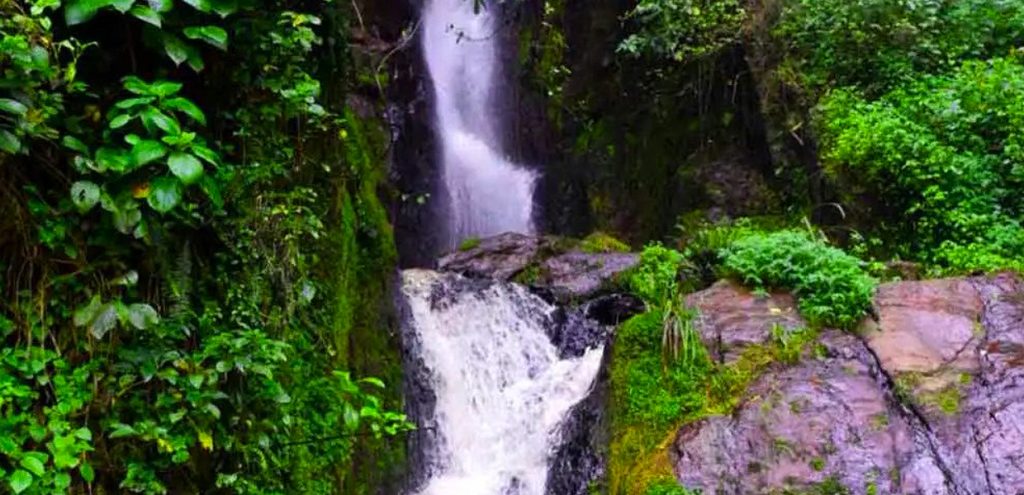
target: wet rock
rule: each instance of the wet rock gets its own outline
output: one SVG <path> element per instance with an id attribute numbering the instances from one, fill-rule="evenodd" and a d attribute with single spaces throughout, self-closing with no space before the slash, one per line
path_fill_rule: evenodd
<path id="1" fill-rule="evenodd" d="M 602 361 L 601 370 L 588 397 L 573 407 L 565 421 L 560 425 L 559 432 L 561 441 L 551 460 L 545 491 L 546 495 L 591 495 L 595 484 L 604 478 L 606 472 L 607 460 L 604 454 L 608 443 L 608 418 L 604 410 L 607 400 L 609 376 L 608 365 L 610 353 L 606 353 Z"/>
<path id="2" fill-rule="evenodd" d="M 875 299 L 875 310 L 879 321 L 867 320 L 860 331 L 886 371 L 898 377 L 914 376 L 913 393 L 936 392 L 950 386 L 958 380 L 961 373 L 976 373 L 980 365 L 976 350 L 983 335 L 981 324 L 982 302 L 978 291 L 969 279 L 944 279 L 915 282 L 901 282 L 885 284 L 878 288 Z"/>
<path id="3" fill-rule="evenodd" d="M 634 253 L 583 253 L 576 250 L 544 260 L 540 263 L 538 276 L 534 284 L 548 288 L 557 300 L 566 301 L 590 296 L 601 290 L 609 280 L 639 263 L 639 256 Z"/>
<path id="4" fill-rule="evenodd" d="M 540 238 L 523 234 L 510 232 L 480 240 L 479 244 L 467 249 L 461 249 L 443 256 L 438 263 L 439 270 L 459 273 L 472 277 L 486 277 L 501 280 L 508 280 L 526 268 L 538 254 L 541 244 Z"/>
<path id="5" fill-rule="evenodd" d="M 633 316 L 644 312 L 646 308 L 642 300 L 630 294 L 620 293 L 613 293 L 593 298 L 582 306 L 587 317 L 606 325 L 616 326 Z"/>
<path id="6" fill-rule="evenodd" d="M 672 453 L 678 478 L 686 487 L 703 489 L 705 493 L 760 493 L 787 488 L 799 490 L 831 483 L 853 488 L 855 493 L 863 493 L 868 486 L 875 486 L 875 493 L 944 493 L 945 481 L 914 425 L 895 408 L 884 387 L 884 379 L 867 349 L 855 337 L 830 330 L 820 340 L 827 351 L 826 357 L 808 360 L 799 366 L 772 370 L 755 382 L 747 393 L 748 398 L 731 417 L 713 417 L 683 428 L 679 433 Z"/>
<path id="7" fill-rule="evenodd" d="M 515 280 L 526 284 L 549 299 L 560 303 L 579 302 L 598 294 L 621 273 L 636 265 L 640 257 L 634 253 L 586 253 L 575 249 L 571 241 L 555 237 L 539 237 L 516 233 L 506 233 L 480 240 L 477 245 L 448 254 L 438 261 L 439 270 L 459 273 L 472 277 L 483 277 L 501 280 Z"/>
<path id="8" fill-rule="evenodd" d="M 549 328 L 548 334 L 553 345 L 558 349 L 560 358 L 578 357 L 583 355 L 587 349 L 603 346 L 609 342 L 613 327 L 601 323 L 588 317 L 585 311 L 581 308 L 558 308 L 552 315 L 552 324 Z"/>
<path id="9" fill-rule="evenodd" d="M 851 494 L 983 494 L 1014 495 L 1024 493 L 1024 283 L 1014 275 L 891 283 L 880 287 L 875 298 L 876 319 L 863 323 L 857 335 L 826 330 L 820 339 L 824 357 L 807 357 L 791 367 L 777 363 L 754 381 L 731 416 L 705 419 L 682 427 L 671 450 L 677 477 L 685 486 L 704 489 L 705 493 L 742 494 L 840 485 Z M 700 332 L 725 361 L 743 346 L 767 341 L 771 325 L 800 325 L 799 316 L 787 312 L 793 301 L 777 294 L 759 299 L 725 282 L 690 297 L 690 304 L 701 308 Z"/>
<path id="10" fill-rule="evenodd" d="M 749 290 L 733 282 L 721 280 L 708 289 L 687 296 L 687 305 L 698 310 L 697 328 L 713 357 L 720 362 L 729 363 L 737 359 L 745 347 L 770 342 L 772 329 L 777 326 L 788 331 L 805 327 L 806 324 L 797 312 L 794 297 L 784 293 L 756 295 Z"/>
<path id="11" fill-rule="evenodd" d="M 950 279 L 888 284 L 879 288 L 875 306 L 880 320 L 864 324 L 862 333 L 901 397 L 928 426 L 936 452 L 947 466 L 958 488 L 965 493 L 1024 494 L 1024 372 L 1021 368 L 1024 345 L 1024 292 L 1017 277 L 1003 275 L 992 278 Z"/>

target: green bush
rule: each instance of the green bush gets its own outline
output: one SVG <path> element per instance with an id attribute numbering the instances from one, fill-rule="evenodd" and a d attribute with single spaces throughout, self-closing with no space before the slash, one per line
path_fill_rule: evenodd
<path id="1" fill-rule="evenodd" d="M 579 247 L 581 251 L 592 254 L 601 253 L 626 252 L 630 251 L 630 246 L 611 235 L 601 231 L 597 231 L 590 234 L 581 241 Z"/>
<path id="2" fill-rule="evenodd" d="M 699 490 L 691 490 L 679 485 L 679 483 L 673 478 L 664 478 L 649 486 L 644 495 L 699 495 L 703 492 Z"/>
<path id="3" fill-rule="evenodd" d="M 860 260 L 803 232 L 789 230 L 766 234 L 755 234 L 739 240 L 723 251 L 723 273 L 758 289 L 790 289 L 798 299 L 801 312 L 811 323 L 850 329 L 859 322 L 871 304 L 876 281 L 865 272 Z"/>
<path id="4" fill-rule="evenodd" d="M 948 271 L 959 272 L 1021 267 L 1024 250 L 1024 231 L 1020 224 L 1024 209 L 1024 197 L 1020 193 L 1024 175 L 1024 65 L 1013 59 L 997 59 L 986 62 L 968 62 L 948 75 L 923 77 L 892 91 L 876 101 L 868 101 L 852 91 L 837 91 L 825 98 L 815 121 L 822 138 L 822 153 L 827 175 L 857 196 L 872 198 L 876 218 L 876 233 L 886 238 L 900 256 L 921 258 Z"/>
<path id="5" fill-rule="evenodd" d="M 877 94 L 914 79 L 922 72 L 936 73 L 954 67 L 963 60 L 1001 55 L 1016 47 L 1024 31 L 1024 4 L 1011 0 L 794 0 L 785 2 L 780 22 L 776 28 L 776 38 L 785 45 L 786 56 L 783 72 L 792 74 L 799 86 L 816 91 L 831 87 L 854 86 L 870 94 Z"/>
<path id="6" fill-rule="evenodd" d="M 620 51 L 633 56 L 643 55 L 669 59 L 677 62 L 688 61 L 714 52 L 736 40 L 740 33 L 745 14 L 740 2 L 733 0 L 641 0 L 627 16 L 637 24 L 638 31 L 624 40 L 619 47 Z"/>

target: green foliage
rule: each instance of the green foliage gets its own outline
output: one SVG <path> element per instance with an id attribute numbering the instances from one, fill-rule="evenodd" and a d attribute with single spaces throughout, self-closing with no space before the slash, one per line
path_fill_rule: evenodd
<path id="1" fill-rule="evenodd" d="M 679 271 L 684 259 L 683 255 L 677 251 L 665 247 L 659 244 L 653 244 L 648 246 L 642 251 L 639 263 L 629 276 L 629 289 L 651 307 L 660 307 L 668 301 L 678 296 L 679 280 Z"/>
<path id="2" fill-rule="evenodd" d="M 479 247 L 482 241 L 479 237 L 470 237 L 461 241 L 458 248 L 459 251 L 468 251 Z"/>
<path id="3" fill-rule="evenodd" d="M 320 80 L 335 81 L 313 54 L 321 48 L 320 16 L 331 16 L 345 30 L 343 10 L 324 4 L 310 4 L 308 13 L 278 2 L 171 2 L 14 0 L 0 5 L 0 210 L 13 218 L 0 223 L 0 340 L 0 490 L 21 493 L 330 493 L 355 490 L 346 471 L 356 452 L 410 428 L 403 415 L 392 410 L 399 392 L 381 305 L 395 256 L 387 215 L 378 198 L 383 145 L 337 102 L 323 99 Z M 386 365 L 375 369 L 356 356 L 374 354 Z M 385 377 L 356 379 L 348 369 Z M 54 30 L 59 23 L 88 26 Z M 202 80 L 191 72 L 210 71 Z"/>
<path id="4" fill-rule="evenodd" d="M 914 80 L 920 72 L 938 72 L 952 68 L 965 59 L 986 58 L 994 54 L 1004 54 L 1016 46 L 1024 33 L 1024 6 L 1013 0 L 971 0 L 951 2 L 942 0 L 795 0 L 785 2 L 781 19 L 776 29 L 776 38 L 784 44 L 787 55 L 780 73 L 791 74 L 797 87 L 818 91 L 828 87 L 855 86 L 871 94 L 879 94 L 902 83 Z"/>
<path id="5" fill-rule="evenodd" d="M 897 252 L 909 257 L 917 255 L 945 270 L 956 272 L 984 271 L 1021 267 L 1024 238 L 1020 223 L 1024 210 L 1019 189 L 1024 182 L 1021 127 L 1024 123 L 1024 66 L 1014 59 L 997 59 L 987 62 L 968 62 L 950 75 L 924 77 L 889 93 L 876 101 L 867 101 L 848 91 L 834 93 L 825 100 L 817 122 L 823 136 L 823 152 L 828 173 L 836 179 L 885 202 L 892 214 L 877 231 L 896 245 Z"/>
<path id="6" fill-rule="evenodd" d="M 668 477 L 657 481 L 649 486 L 643 495 L 699 495 L 703 492 L 699 490 L 690 490 L 684 487 L 680 486 L 678 482 L 673 478 Z"/>
<path id="7" fill-rule="evenodd" d="M 644 55 L 681 62 L 699 58 L 715 52 L 738 39 L 745 13 L 741 3 L 734 0 L 641 0 L 627 16 L 637 24 L 637 32 L 626 38 L 619 47 L 619 51 L 634 56 Z"/>
<path id="8" fill-rule="evenodd" d="M 766 234 L 756 234 L 740 239 L 724 250 L 723 272 L 757 289 L 789 289 L 798 297 L 801 312 L 811 323 L 849 329 L 857 325 L 870 307 L 875 287 L 877 282 L 864 271 L 861 261 L 803 232 L 790 230 Z"/>
<path id="9" fill-rule="evenodd" d="M 701 359 L 701 350 L 703 346 L 692 322 L 695 315 L 692 309 L 687 308 L 680 292 L 680 271 L 684 259 L 681 253 L 657 244 L 653 244 L 646 247 L 641 254 L 639 264 L 630 272 L 628 284 L 633 293 L 643 299 L 649 311 L 657 311 L 662 317 L 662 347 L 665 360 L 676 360 L 682 355 L 683 362 L 688 364 Z"/>
<path id="10" fill-rule="evenodd" d="M 630 252 L 630 246 L 611 235 L 601 231 L 597 231 L 590 234 L 581 241 L 579 248 L 582 252 L 594 254 L 599 253 Z"/>

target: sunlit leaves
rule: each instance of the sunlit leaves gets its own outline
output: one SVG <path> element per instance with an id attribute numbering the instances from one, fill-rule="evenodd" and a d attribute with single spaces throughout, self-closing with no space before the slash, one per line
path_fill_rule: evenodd
<path id="1" fill-rule="evenodd" d="M 129 13 L 135 17 L 158 28 L 162 27 L 162 23 L 160 14 L 147 6 L 137 5 L 132 7 Z"/>
<path id="2" fill-rule="evenodd" d="M 206 123 L 206 117 L 200 108 L 188 99 L 178 97 L 168 99 L 163 102 L 164 107 L 182 112 L 183 113 L 198 123 L 205 125 Z"/>
<path id="3" fill-rule="evenodd" d="M 203 167 L 196 157 L 188 153 L 176 152 L 171 155 L 168 160 L 168 164 L 170 171 L 186 185 L 192 184 L 199 180 L 203 173 Z"/>
<path id="4" fill-rule="evenodd" d="M 0 111 L 19 116 L 24 116 L 28 111 L 28 107 L 16 100 L 7 98 L 0 98 Z"/>
<path id="5" fill-rule="evenodd" d="M 18 469 L 13 472 L 8 480 L 8 484 L 15 494 L 19 494 L 23 492 L 31 486 L 33 482 L 31 474 L 21 469 Z"/>
<path id="6" fill-rule="evenodd" d="M 71 196 L 73 202 L 80 213 L 84 213 L 89 211 L 99 202 L 100 196 L 100 189 L 95 183 L 88 181 L 76 181 L 71 188 Z"/>
<path id="7" fill-rule="evenodd" d="M 128 306 L 128 320 L 136 329 L 143 330 L 159 324 L 160 320 L 159 315 L 153 307 L 147 304 L 141 304 L 138 303 Z"/>
<path id="8" fill-rule="evenodd" d="M 191 39 L 204 41 L 221 50 L 227 50 L 227 45 L 228 37 L 225 30 L 216 26 L 202 26 L 200 27 L 189 27 L 184 29 L 183 32 L 187 38 Z"/>
<path id="9" fill-rule="evenodd" d="M 167 147 L 158 141 L 150 140 L 139 140 L 132 148 L 130 153 L 133 165 L 138 167 L 159 159 L 167 154 Z"/>
<path id="10" fill-rule="evenodd" d="M 146 200 L 151 207 L 158 212 L 162 213 L 166 213 L 172 210 L 181 202 L 183 190 L 181 182 L 177 178 L 161 177 L 154 180 L 151 184 L 151 190 Z"/>

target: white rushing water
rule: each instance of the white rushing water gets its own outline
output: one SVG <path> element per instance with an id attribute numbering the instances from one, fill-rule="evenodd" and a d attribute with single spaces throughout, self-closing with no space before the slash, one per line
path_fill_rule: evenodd
<path id="1" fill-rule="evenodd" d="M 560 359 L 545 330 L 554 308 L 518 285 L 498 283 L 468 291 L 451 287 L 450 281 L 459 277 L 423 270 L 403 271 L 403 293 L 410 307 L 413 327 L 420 342 L 421 356 L 431 376 L 431 386 L 437 398 L 434 413 L 439 440 L 427 454 L 432 466 L 428 480 L 420 495 L 543 495 L 548 471 L 548 460 L 558 442 L 557 427 L 572 407 L 586 396 L 598 372 L 603 349 L 591 349 L 579 358 Z"/>
<path id="2" fill-rule="evenodd" d="M 525 233 L 532 232 L 532 199 L 535 177 L 534 173 L 510 161 L 500 150 L 500 116 L 493 111 L 493 100 L 498 89 L 495 79 L 498 75 L 498 26 L 492 13 L 486 8 L 474 9 L 474 0 L 427 0 L 422 19 L 422 41 L 428 69 L 434 86 L 437 122 L 443 149 L 443 170 L 447 191 L 451 201 L 449 235 L 452 248 L 468 236 L 484 237 L 510 231 Z"/>

